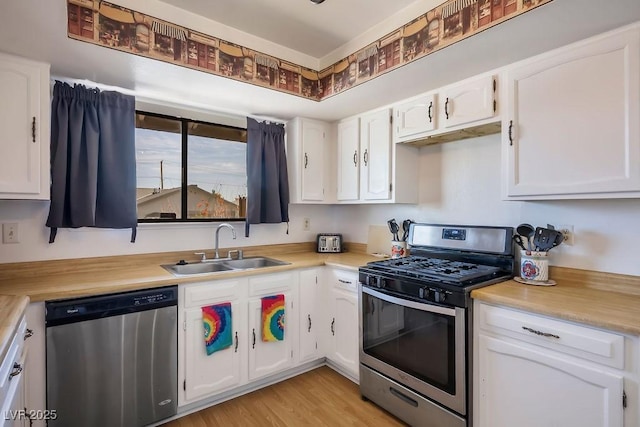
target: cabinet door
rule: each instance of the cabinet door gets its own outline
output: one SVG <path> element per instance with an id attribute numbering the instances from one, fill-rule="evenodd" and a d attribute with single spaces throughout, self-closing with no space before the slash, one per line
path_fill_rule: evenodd
<path id="1" fill-rule="evenodd" d="M 359 147 L 360 141 L 360 131 L 358 117 L 338 124 L 338 135 L 337 148 L 338 154 L 337 165 L 337 200 L 342 201 L 354 201 L 359 199 L 360 177 L 359 173 L 360 159 Z"/>
<path id="2" fill-rule="evenodd" d="M 365 200 L 388 200 L 391 196 L 391 130 L 390 125 L 391 119 L 390 110 L 383 110 L 362 116 L 360 124 L 361 147 L 361 197 Z"/>
<path id="3" fill-rule="evenodd" d="M 513 343 L 479 334 L 479 388 L 477 420 L 480 427 L 528 427 L 551 426 L 574 427 L 623 427 L 623 377 L 600 369 L 590 367 L 552 352 L 535 350 L 525 344 Z"/>
<path id="4" fill-rule="evenodd" d="M 329 357 L 332 361 L 342 367 L 353 376 L 357 378 L 359 369 L 358 342 L 359 344 L 358 321 L 358 301 L 357 294 L 336 289 L 330 290 L 330 297 L 331 311 L 332 315 L 330 319 L 331 347 Z"/>
<path id="5" fill-rule="evenodd" d="M 0 196 L 10 198 L 23 198 L 19 195 L 29 195 L 33 198 L 42 192 L 46 192 L 43 198 L 47 198 L 49 189 L 41 187 L 41 135 L 42 121 L 50 118 L 40 116 L 41 102 L 48 102 L 48 95 L 45 100 L 41 99 L 41 93 L 47 94 L 49 88 L 41 88 L 41 68 L 25 63 L 6 61 L 0 55 L 0 93 L 2 93 L 2 102 L 0 102 Z M 42 133 L 45 139 L 44 143 L 48 145 L 47 135 Z"/>
<path id="6" fill-rule="evenodd" d="M 288 319 L 294 319 L 293 313 L 292 292 L 285 292 L 285 322 L 284 338 L 282 341 L 268 342 L 263 342 L 261 338 L 262 334 L 262 323 L 261 302 L 260 298 L 249 300 L 249 336 L 247 341 L 249 346 L 249 369 L 248 376 L 251 381 L 273 374 L 293 366 L 293 360 L 292 343 L 293 339 L 292 332 L 296 329 L 291 327 Z"/>
<path id="7" fill-rule="evenodd" d="M 247 327 L 244 304 L 237 302 L 232 302 L 232 326 L 233 342 L 232 346 L 207 355 L 204 340 L 204 329 L 201 309 L 197 308 L 186 310 L 185 315 L 186 328 L 185 337 L 185 401 L 191 401 L 199 399 L 242 384 L 242 354 L 247 351 L 246 341 Z"/>
<path id="8" fill-rule="evenodd" d="M 24 371 L 23 371 L 12 378 L 8 388 L 7 393 L 4 397 L 4 404 L 2 408 L 2 427 L 24 427 L 28 425 L 25 409 Z M 25 364 L 25 360 L 24 357 L 17 363 L 24 368 Z M 18 372 L 14 368 L 13 373 Z"/>
<path id="9" fill-rule="evenodd" d="M 303 201 L 324 201 L 324 156 L 326 132 L 326 127 L 322 124 L 306 120 L 301 121 L 302 146 L 301 155 L 302 156 L 301 163 L 302 170 L 301 179 L 301 196 Z"/>
<path id="10" fill-rule="evenodd" d="M 539 58 L 509 70 L 507 76 L 508 97 L 507 118 L 503 125 L 504 155 L 506 159 L 506 196 L 521 198 L 583 198 L 624 196 L 624 192 L 640 192 L 640 30 L 635 29 L 569 48 Z"/>
<path id="11" fill-rule="evenodd" d="M 399 142 L 408 141 L 424 133 L 436 129 L 436 94 L 430 94 L 415 100 L 404 103 L 394 107 L 395 124 L 394 129 L 394 141 Z"/>
<path id="12" fill-rule="evenodd" d="M 300 271 L 299 300 L 299 362 L 306 362 L 321 357 L 318 344 L 319 338 L 318 330 L 322 326 L 319 318 L 318 301 L 319 296 L 318 269 Z"/>
<path id="13" fill-rule="evenodd" d="M 444 117 L 441 123 L 446 128 L 466 124 L 493 117 L 495 113 L 495 94 L 497 82 L 493 76 L 487 76 L 448 87 L 443 90 L 440 100 L 441 106 L 441 113 Z"/>

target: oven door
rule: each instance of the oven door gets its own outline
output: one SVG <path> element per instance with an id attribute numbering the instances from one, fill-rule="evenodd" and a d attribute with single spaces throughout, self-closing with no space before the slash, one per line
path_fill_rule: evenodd
<path id="1" fill-rule="evenodd" d="M 466 405 L 465 310 L 461 308 L 451 308 L 399 298 L 359 284 L 360 296 L 360 363 L 365 365 L 462 415 L 466 415 Z"/>

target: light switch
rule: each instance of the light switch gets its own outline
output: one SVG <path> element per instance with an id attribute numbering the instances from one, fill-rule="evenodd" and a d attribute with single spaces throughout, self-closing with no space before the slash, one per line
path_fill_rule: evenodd
<path id="1" fill-rule="evenodd" d="M 18 223 L 2 223 L 2 240 L 4 244 L 15 243 L 19 243 L 18 228 Z"/>

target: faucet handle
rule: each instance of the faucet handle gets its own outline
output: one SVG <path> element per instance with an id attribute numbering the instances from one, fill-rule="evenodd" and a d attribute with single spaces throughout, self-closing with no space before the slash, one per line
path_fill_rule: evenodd
<path id="1" fill-rule="evenodd" d="M 227 256 L 230 259 L 232 259 L 232 255 L 233 253 L 237 254 L 237 259 L 243 259 L 243 250 L 241 249 L 237 249 L 233 250 L 229 250 Z"/>
<path id="2" fill-rule="evenodd" d="M 201 262 L 203 262 L 207 260 L 206 255 L 206 253 L 204 252 L 197 252 L 193 253 L 196 255 L 200 255 L 201 257 Z"/>

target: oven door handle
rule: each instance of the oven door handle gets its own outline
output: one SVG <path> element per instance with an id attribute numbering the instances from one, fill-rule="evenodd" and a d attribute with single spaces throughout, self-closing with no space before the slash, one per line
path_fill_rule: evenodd
<path id="1" fill-rule="evenodd" d="M 435 305 L 416 302 L 396 297 L 362 286 L 361 285 L 362 292 L 387 302 L 398 305 L 423 311 L 456 317 L 456 310 L 452 308 L 447 308 Z"/>

